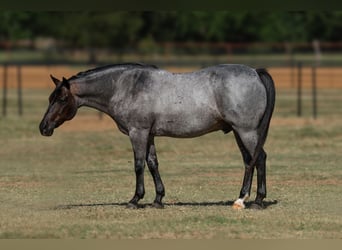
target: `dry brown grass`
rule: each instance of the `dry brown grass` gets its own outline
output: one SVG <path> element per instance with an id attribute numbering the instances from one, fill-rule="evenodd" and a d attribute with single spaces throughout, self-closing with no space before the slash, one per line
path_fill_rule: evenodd
<path id="1" fill-rule="evenodd" d="M 23 120 L 12 117 L 0 123 L 2 143 L 0 150 L 1 163 L 0 192 L 2 199 L 0 206 L 0 238 L 86 238 L 143 239 L 160 238 L 164 239 L 247 238 L 342 238 L 341 197 L 336 195 L 342 191 L 342 173 L 339 167 L 342 136 L 341 131 L 341 119 L 330 120 L 323 118 L 319 120 L 283 118 L 275 117 L 266 146 L 268 153 L 268 196 L 266 201 L 269 206 L 263 211 L 234 211 L 231 206 L 240 189 L 243 171 L 240 153 L 231 134 L 214 133 L 195 139 L 158 138 L 156 142 L 159 154 L 160 170 L 166 187 L 165 210 L 148 209 L 128 210 L 124 205 L 134 192 L 134 177 L 131 147 L 128 138 L 120 133 L 110 119 L 106 117 L 100 120 L 94 115 L 82 114 L 57 130 L 52 138 L 41 137 L 36 129 L 38 117 L 27 117 Z M 152 203 L 154 195 L 153 181 L 146 170 L 146 196 L 142 204 Z M 252 191 L 255 197 L 255 182 Z"/>
<path id="2" fill-rule="evenodd" d="M 75 119 L 66 123 L 50 138 L 40 137 L 38 125 L 47 105 L 48 90 L 33 89 L 25 92 L 25 108 L 23 118 L 12 113 L 5 119 L 0 119 L 0 212 L 0 238 L 60 238 L 163 239 L 204 239 L 247 239 L 264 238 L 281 239 L 285 238 L 342 239 L 342 217 L 341 210 L 342 172 L 340 167 L 342 142 L 342 122 L 339 105 L 330 105 L 331 113 L 319 116 L 317 120 L 309 118 L 295 118 L 293 113 L 280 111 L 291 110 L 295 99 L 279 90 L 278 101 L 266 146 L 268 157 L 267 177 L 268 185 L 267 209 L 260 211 L 244 210 L 235 212 L 231 206 L 240 189 L 243 175 L 242 160 L 232 134 L 224 135 L 220 132 L 193 139 L 156 138 L 161 174 L 166 187 L 165 210 L 158 210 L 147 207 L 136 210 L 127 210 L 124 205 L 134 193 L 133 155 L 128 138 L 120 133 L 111 119 L 104 115 L 101 121 L 97 112 L 82 110 Z M 146 169 L 146 195 L 142 205 L 152 203 L 154 196 L 153 181 Z M 50 70 L 46 70 L 46 86 L 37 84 L 36 88 L 47 88 L 51 84 L 48 78 Z M 252 200 L 256 190 L 254 180 Z M 65 75 L 61 70 L 57 77 Z"/>

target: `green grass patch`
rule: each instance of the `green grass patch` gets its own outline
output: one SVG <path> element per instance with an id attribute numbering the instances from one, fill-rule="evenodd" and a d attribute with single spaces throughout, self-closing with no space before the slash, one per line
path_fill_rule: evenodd
<path id="1" fill-rule="evenodd" d="M 203 239 L 207 238 L 214 239 L 287 239 L 296 238 L 325 239 L 342 237 L 341 197 L 342 183 L 341 157 L 340 153 L 342 138 L 342 118 L 334 115 L 321 117 L 316 121 L 308 118 L 296 119 L 275 111 L 275 122 L 271 127 L 269 137 L 265 147 L 268 154 L 267 178 L 268 184 L 268 196 L 265 200 L 268 207 L 262 211 L 245 210 L 236 212 L 231 206 L 239 193 L 243 176 L 243 166 L 240 154 L 232 134 L 225 135 L 219 132 L 193 139 L 156 138 L 161 175 L 166 188 L 165 209 L 159 210 L 148 207 L 154 198 L 154 185 L 147 168 L 145 173 L 146 193 L 145 199 L 140 202 L 147 207 L 135 210 L 126 209 L 125 204 L 133 195 L 135 187 L 132 150 L 128 139 L 114 128 L 97 131 L 57 130 L 53 137 L 47 139 L 39 134 L 38 125 L 46 106 L 47 91 L 35 92 L 27 91 L 25 98 L 30 107 L 21 118 L 12 113 L 6 118 L 0 119 L 0 198 L 0 238 L 100 238 L 123 239 Z M 294 103 L 280 92 L 278 110 L 288 109 Z M 78 115 L 98 118 L 95 112 L 85 110 Z M 251 199 L 255 198 L 256 178 L 253 184 Z M 336 109 L 333 113 L 341 112 Z"/>

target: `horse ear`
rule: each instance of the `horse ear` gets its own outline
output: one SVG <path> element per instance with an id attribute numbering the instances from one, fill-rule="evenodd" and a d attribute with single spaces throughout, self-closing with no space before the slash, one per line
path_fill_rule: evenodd
<path id="1" fill-rule="evenodd" d="M 57 86 L 62 82 L 60 80 L 51 75 L 50 76 L 55 85 Z"/>
<path id="2" fill-rule="evenodd" d="M 63 86 L 70 90 L 70 84 L 68 80 L 64 77 L 63 76 L 62 82 Z"/>

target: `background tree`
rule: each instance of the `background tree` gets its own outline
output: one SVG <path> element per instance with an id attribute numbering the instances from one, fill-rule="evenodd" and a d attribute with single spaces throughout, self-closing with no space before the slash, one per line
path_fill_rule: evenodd
<path id="1" fill-rule="evenodd" d="M 263 11 L 192 11 L 122 12 L 35 12 L 11 11 L 0 11 L 0 41 L 12 41 L 20 39 L 34 39 L 38 37 L 51 37 L 64 42 L 67 46 L 85 48 L 92 52 L 97 48 L 110 48 L 119 51 L 123 49 L 137 46 L 146 39 L 156 42 L 188 41 L 203 42 L 310 42 L 314 39 L 325 41 L 342 41 L 342 11 L 334 11 L 277 12 Z"/>

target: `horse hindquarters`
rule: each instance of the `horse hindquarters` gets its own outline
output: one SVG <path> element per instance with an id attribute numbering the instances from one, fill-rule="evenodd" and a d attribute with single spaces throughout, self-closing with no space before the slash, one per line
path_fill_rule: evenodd
<path id="1" fill-rule="evenodd" d="M 234 208 L 244 208 L 244 202 L 250 195 L 251 187 L 254 169 L 255 164 L 257 168 L 257 195 L 255 201 L 255 208 L 262 208 L 262 201 L 266 196 L 266 152 L 262 149 L 267 137 L 270 122 L 274 108 L 275 100 L 275 91 L 273 79 L 264 69 L 257 69 L 256 72 L 257 72 L 266 91 L 267 103 L 264 113 L 256 129 L 249 129 L 234 127 L 234 133 L 239 147 L 242 154 L 245 166 L 245 174 L 239 198 L 234 204 Z"/>

